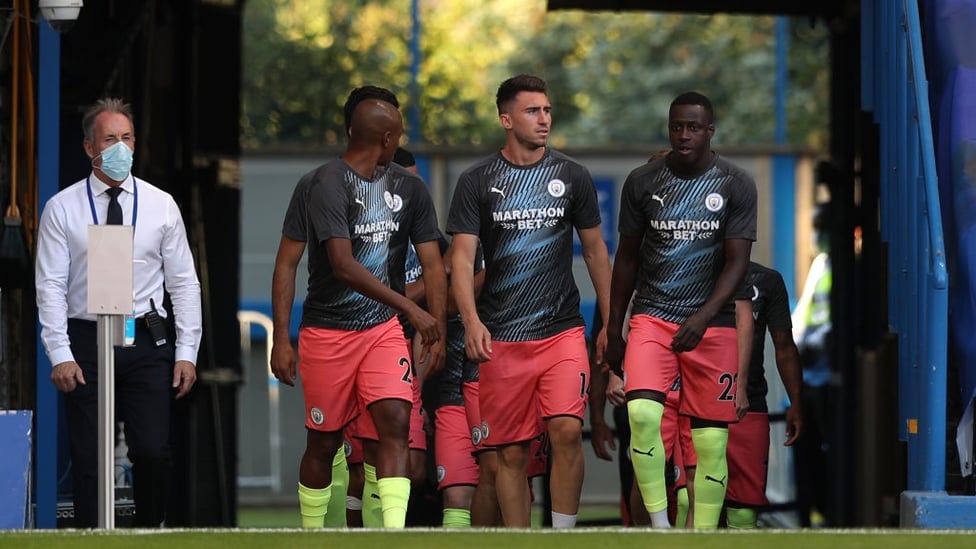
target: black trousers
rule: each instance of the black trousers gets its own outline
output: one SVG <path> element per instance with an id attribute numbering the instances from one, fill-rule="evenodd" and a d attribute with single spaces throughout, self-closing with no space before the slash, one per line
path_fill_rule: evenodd
<path id="1" fill-rule="evenodd" d="M 136 341 L 133 347 L 117 348 L 115 352 L 115 382 L 116 420 L 124 422 L 124 432 L 133 474 L 133 497 L 136 509 L 134 527 L 157 527 L 164 521 L 167 495 L 172 467 L 169 450 L 170 411 L 175 392 L 171 387 L 175 354 L 172 343 L 156 348 L 143 321 L 137 320 Z M 100 380 L 98 367 L 97 324 L 91 321 L 69 319 L 68 330 L 72 351 L 83 372 L 86 383 L 65 394 L 65 400 L 72 459 L 72 485 L 76 528 L 97 527 L 98 464 L 97 459 L 98 425 L 98 384 Z"/>

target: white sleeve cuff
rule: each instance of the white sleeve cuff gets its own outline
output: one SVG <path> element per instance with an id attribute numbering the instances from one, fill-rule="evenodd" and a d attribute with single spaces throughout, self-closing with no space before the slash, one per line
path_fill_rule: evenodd
<path id="1" fill-rule="evenodd" d="M 191 347 L 177 346 L 175 349 L 175 361 L 186 361 L 191 362 L 195 366 L 197 358 L 197 352 Z"/>
<path id="2" fill-rule="evenodd" d="M 52 367 L 64 362 L 74 361 L 74 357 L 72 352 L 70 346 L 65 346 L 48 352 L 48 356 L 51 363 Z"/>

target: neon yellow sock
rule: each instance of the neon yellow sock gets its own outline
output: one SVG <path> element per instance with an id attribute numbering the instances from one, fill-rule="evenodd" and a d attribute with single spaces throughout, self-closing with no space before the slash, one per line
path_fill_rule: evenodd
<path id="1" fill-rule="evenodd" d="M 717 527 L 724 501 L 727 485 L 728 470 L 726 456 L 726 450 L 728 439 L 728 428 L 707 427 L 691 430 L 693 444 L 698 457 L 697 472 L 694 482 L 695 497 L 694 508 L 694 528 L 699 529 L 713 529 Z"/>
<path id="2" fill-rule="evenodd" d="M 444 508 L 443 513 L 442 526 L 445 528 L 471 528 L 471 514 L 469 510 L 465 509 L 449 508 Z"/>
<path id="3" fill-rule="evenodd" d="M 676 522 L 675 527 L 678 528 L 687 528 L 687 520 L 689 509 L 689 500 L 687 488 L 684 487 L 677 490 L 675 495 L 677 504 Z"/>
<path id="4" fill-rule="evenodd" d="M 302 518 L 302 528 L 322 528 L 329 503 L 331 494 L 331 485 L 320 489 L 309 488 L 299 483 L 298 493 L 299 495 L 300 511 Z"/>
<path id="5" fill-rule="evenodd" d="M 757 514 L 755 510 L 750 508 L 740 508 L 726 507 L 727 524 L 730 529 L 755 529 L 757 522 Z"/>
<path id="6" fill-rule="evenodd" d="M 324 526 L 332 528 L 343 528 L 347 526 L 345 504 L 345 496 L 347 491 L 349 480 L 349 474 L 345 456 L 345 450 L 344 445 L 339 447 L 333 461 L 332 474 L 332 495 L 330 496 L 329 505 L 325 517 Z"/>
<path id="7" fill-rule="evenodd" d="M 362 506 L 362 514 L 363 526 L 367 528 L 383 528 L 383 514 L 381 504 L 380 494 L 378 490 L 376 471 L 375 467 L 367 463 L 364 463 L 364 474 L 365 478 L 363 491 Z"/>
<path id="8" fill-rule="evenodd" d="M 667 509 L 667 491 L 664 471 L 665 467 L 666 455 L 660 431 L 664 408 L 661 403 L 648 399 L 637 399 L 627 402 L 631 434 L 630 452 L 636 480 L 647 510 L 651 514 Z"/>
<path id="9" fill-rule="evenodd" d="M 404 528 L 410 492 L 410 480 L 405 477 L 390 477 L 378 479 L 377 484 L 382 512 L 384 528 Z"/>

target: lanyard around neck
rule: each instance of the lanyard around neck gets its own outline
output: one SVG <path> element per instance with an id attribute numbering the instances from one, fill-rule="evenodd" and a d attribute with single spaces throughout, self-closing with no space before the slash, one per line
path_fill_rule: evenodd
<path id="1" fill-rule="evenodd" d="M 93 224 L 98 225 L 98 218 L 94 202 L 93 194 L 90 181 L 90 174 L 86 180 L 87 184 L 87 192 Z M 138 209 L 138 190 L 135 178 L 133 176 L 133 205 L 132 222 L 133 232 L 134 234 L 137 219 Z"/>

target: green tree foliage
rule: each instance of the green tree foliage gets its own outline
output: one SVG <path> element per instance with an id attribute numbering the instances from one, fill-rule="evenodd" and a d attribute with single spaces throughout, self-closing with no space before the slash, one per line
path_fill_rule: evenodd
<path id="1" fill-rule="evenodd" d="M 829 33 L 824 23 L 815 24 L 811 21 L 803 19 L 791 19 L 790 24 L 789 76 L 788 117 L 788 137 L 790 142 L 826 150 L 828 145 L 829 99 Z"/>
<path id="2" fill-rule="evenodd" d="M 350 90 L 366 83 L 376 83 L 397 91 L 406 88 L 409 83 L 407 46 L 403 37 L 409 34 L 408 0 L 377 2 L 313 0 L 248 0 L 244 21 L 244 45 L 242 145 L 246 148 L 295 145 L 308 147 L 341 144 L 344 139 L 342 106 Z"/>
<path id="3" fill-rule="evenodd" d="M 432 144 L 477 145 L 498 143 L 503 137 L 498 126 L 494 95 L 499 82 L 511 75 L 508 62 L 520 54 L 526 43 L 526 29 L 534 28 L 537 20 L 545 16 L 544 5 L 536 1 L 500 0 L 489 2 L 481 0 L 426 0 L 421 2 L 422 16 L 422 68 L 418 79 L 421 92 L 421 120 L 423 140 Z"/>
<path id="4" fill-rule="evenodd" d="M 520 72 L 536 73 L 549 81 L 555 117 L 553 141 L 557 146 L 664 142 L 668 103 L 679 92 L 696 89 L 712 97 L 718 115 L 716 141 L 727 143 L 771 143 L 774 136 L 775 18 L 720 15 L 709 16 L 653 13 L 545 12 L 545 0 L 420 0 L 422 65 L 418 78 L 421 141 L 439 145 L 496 145 L 501 139 L 493 95 L 500 80 Z M 248 0 L 245 16 L 242 142 L 245 147 L 338 145 L 343 142 L 342 104 L 351 88 L 371 82 L 395 90 L 406 112 L 411 102 L 410 61 L 410 0 Z M 823 25 L 793 19 L 790 36 L 788 124 L 790 143 L 819 147 L 825 146 L 827 113 L 827 32 Z"/>
<path id="5" fill-rule="evenodd" d="M 544 27 L 536 29 L 534 46 L 512 64 L 513 72 L 530 72 L 543 75 L 557 88 L 552 99 L 558 112 L 553 139 L 573 145 L 667 142 L 666 124 L 669 102 L 681 92 L 693 90 L 708 95 L 716 109 L 716 143 L 771 143 L 774 137 L 775 115 L 775 18 L 722 15 L 571 13 L 547 14 Z M 793 24 L 791 33 L 787 127 L 791 143 L 823 147 L 826 136 L 827 58 L 826 29 Z"/>

